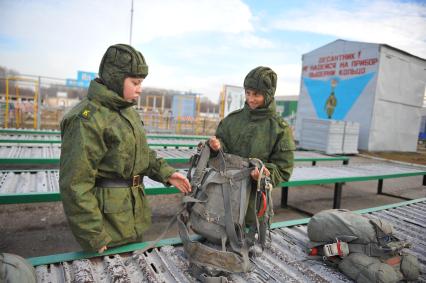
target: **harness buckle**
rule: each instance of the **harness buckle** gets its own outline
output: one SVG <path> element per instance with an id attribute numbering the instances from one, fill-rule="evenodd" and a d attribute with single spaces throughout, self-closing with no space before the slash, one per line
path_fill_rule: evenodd
<path id="1" fill-rule="evenodd" d="M 139 186 L 141 183 L 141 176 L 139 175 L 135 175 L 134 177 L 133 175 L 132 182 L 133 187 Z"/>
<path id="2" fill-rule="evenodd" d="M 344 257 L 348 255 L 349 253 L 349 247 L 347 243 L 339 240 L 337 240 L 337 242 L 330 244 L 328 244 L 324 245 L 323 250 L 326 257 L 330 257 L 335 256 Z"/>

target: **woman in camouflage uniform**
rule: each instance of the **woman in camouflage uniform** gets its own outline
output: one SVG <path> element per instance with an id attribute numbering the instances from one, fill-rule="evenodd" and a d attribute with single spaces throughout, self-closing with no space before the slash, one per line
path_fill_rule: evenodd
<path id="1" fill-rule="evenodd" d="M 61 123 L 62 147 L 60 165 L 60 188 L 63 205 L 71 230 L 83 249 L 102 253 L 106 248 L 142 240 L 142 233 L 151 225 L 151 214 L 142 182 L 144 175 L 167 185 L 173 185 L 183 192 L 190 192 L 190 185 L 186 177 L 178 173 L 161 158 L 157 158 L 156 153 L 148 147 L 146 135 L 138 113 L 134 109 L 135 101 L 141 93 L 141 85 L 148 72 L 148 67 L 142 54 L 129 45 L 118 44 L 108 47 L 100 65 L 99 77 L 91 82 L 87 97 L 66 114 Z"/>
<path id="2" fill-rule="evenodd" d="M 288 181 L 292 172 L 294 161 L 293 151 L 295 150 L 295 146 L 291 129 L 285 121 L 276 113 L 274 97 L 277 80 L 277 76 L 275 72 L 269 68 L 260 66 L 250 71 L 244 80 L 244 84 L 246 100 L 244 107 L 231 113 L 221 121 L 216 131 L 216 135 L 210 139 L 209 144 L 214 152 L 222 148 L 224 152 L 241 156 L 247 158 L 257 158 L 263 161 L 266 168 L 264 173 L 271 178 L 272 186 L 277 186 L 284 181 Z M 246 219 L 247 224 L 253 223 L 254 198 L 252 193 Z M 259 177 L 259 171 L 256 167 L 251 173 L 252 178 L 256 181 Z"/>

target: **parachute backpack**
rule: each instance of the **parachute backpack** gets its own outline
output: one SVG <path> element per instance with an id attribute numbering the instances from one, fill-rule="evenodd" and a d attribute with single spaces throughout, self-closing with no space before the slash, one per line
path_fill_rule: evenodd
<path id="1" fill-rule="evenodd" d="M 308 224 L 308 236 L 311 242 L 310 256 L 321 256 L 327 264 L 337 268 L 348 277 L 357 282 L 381 282 L 385 283 L 396 282 L 403 280 L 415 280 L 419 277 L 420 268 L 416 257 L 402 250 L 410 247 L 410 243 L 399 240 L 395 235 L 392 225 L 387 221 L 368 215 L 360 215 L 350 211 L 341 209 L 332 209 L 319 212 L 312 217 Z"/>
<path id="2" fill-rule="evenodd" d="M 178 217 L 179 233 L 190 262 L 199 270 L 201 278 L 221 278 L 216 275 L 238 272 L 246 272 L 250 270 L 249 249 L 255 245 L 265 248 L 267 232 L 270 227 L 271 216 L 273 215 L 271 193 L 272 187 L 267 177 L 263 176 L 263 164 L 258 160 L 249 159 L 226 153 L 220 150 L 216 156 L 210 158 L 210 147 L 206 143 L 199 145 L 197 153 L 191 157 L 191 167 L 188 173 L 192 188 L 191 194 L 183 198 L 184 210 Z M 255 193 L 256 220 L 256 227 L 248 231 L 245 227 L 245 218 L 251 193 Z M 255 165 L 261 167 L 261 174 L 255 191 L 250 174 Z M 189 236 L 189 228 L 206 239 L 207 243 L 192 241 Z"/>
<path id="3" fill-rule="evenodd" d="M 0 282 L 7 282 L 32 283 L 36 283 L 37 279 L 35 270 L 33 266 L 26 260 L 20 256 L 15 254 L 5 253 L 0 253 Z"/>

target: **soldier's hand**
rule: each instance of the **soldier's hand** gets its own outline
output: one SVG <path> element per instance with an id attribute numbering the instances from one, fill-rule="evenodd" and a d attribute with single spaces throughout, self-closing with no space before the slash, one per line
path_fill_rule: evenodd
<path id="1" fill-rule="evenodd" d="M 221 147 L 219 139 L 216 138 L 216 136 L 214 136 L 209 139 L 209 144 L 210 148 L 214 151 L 218 151 L 220 148 Z"/>
<path id="2" fill-rule="evenodd" d="M 186 193 L 191 192 L 191 186 L 188 179 L 183 175 L 177 172 L 176 172 L 172 174 L 168 180 L 168 182 L 180 190 L 181 192 Z"/>
<path id="3" fill-rule="evenodd" d="M 257 181 L 259 179 L 260 173 L 259 169 L 256 166 L 255 169 L 252 170 L 250 174 L 253 179 Z M 264 168 L 263 174 L 266 176 L 270 176 L 270 174 L 269 170 L 265 167 Z"/>
<path id="4" fill-rule="evenodd" d="M 102 246 L 104 247 L 101 247 L 98 251 L 99 254 L 103 253 L 106 249 L 107 251 L 107 246 Z"/>

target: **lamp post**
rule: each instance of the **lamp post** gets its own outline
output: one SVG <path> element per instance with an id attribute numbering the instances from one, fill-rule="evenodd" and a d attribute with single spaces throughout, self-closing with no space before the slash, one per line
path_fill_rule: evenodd
<path id="1" fill-rule="evenodd" d="M 130 32 L 129 45 L 133 44 L 132 43 L 132 31 L 133 15 L 133 0 L 131 2 L 131 11 L 130 26 Z"/>

